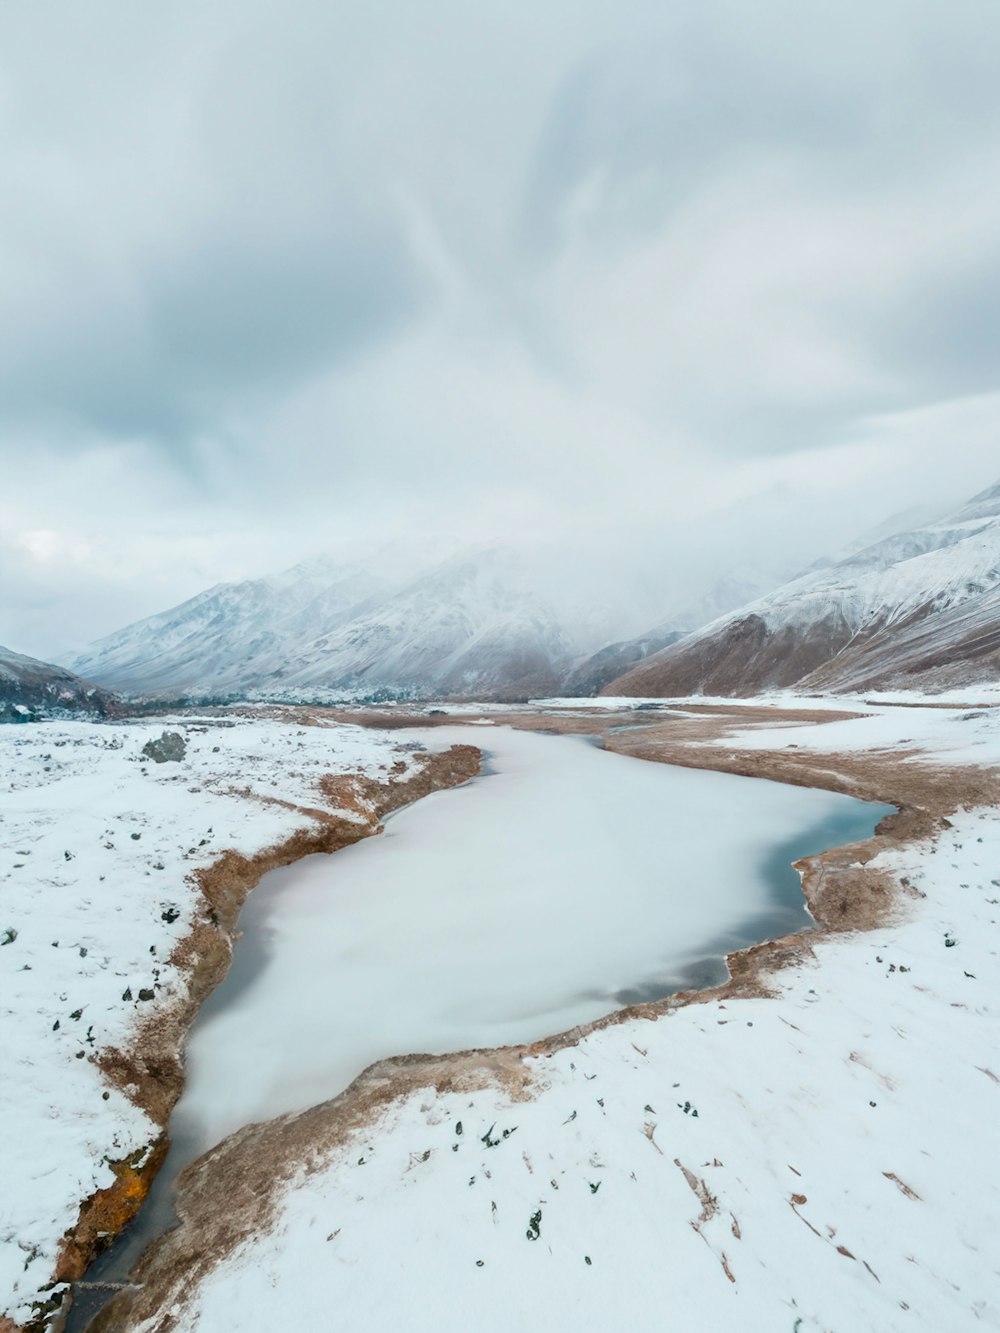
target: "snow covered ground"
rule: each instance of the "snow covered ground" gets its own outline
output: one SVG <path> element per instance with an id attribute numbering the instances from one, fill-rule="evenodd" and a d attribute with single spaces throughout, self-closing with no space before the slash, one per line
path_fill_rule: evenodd
<path id="1" fill-rule="evenodd" d="M 411 763 L 401 737 L 352 727 L 298 727 L 275 718 L 185 718 L 142 723 L 49 722 L 0 729 L 0 1020 L 5 1063 L 2 1118 L 5 1145 L 0 1182 L 0 1311 L 25 1320 L 40 1288 L 50 1281 L 61 1237 L 75 1223 L 80 1202 L 115 1179 L 108 1164 L 144 1148 L 159 1131 L 149 1118 L 103 1078 L 94 1059 L 105 1049 L 125 1045 L 139 1020 L 176 996 L 185 976 L 167 961 L 175 944 L 187 934 L 199 904 L 192 872 L 211 864 L 225 848 L 252 855 L 314 822 L 308 811 L 324 804 L 315 784 L 324 773 L 381 773 L 398 760 Z M 144 760 L 142 747 L 167 729 L 183 733 L 188 751 L 182 763 Z"/>
<path id="2" fill-rule="evenodd" d="M 655 1327 L 777 1333 L 947 1333 L 1000 1326 L 1000 1177 L 994 1143 L 1000 1100 L 1000 816 L 993 806 L 957 812 L 937 835 L 881 853 L 879 864 L 910 885 L 893 922 L 868 933 L 825 936 L 810 956 L 772 977 L 777 997 L 692 1004 L 654 1021 L 636 1019 L 596 1031 L 573 1045 L 524 1061 L 534 1085 L 527 1100 L 512 1095 L 507 1084 L 441 1093 L 431 1085 L 397 1099 L 339 1147 L 307 1152 L 267 1223 L 169 1308 L 173 1332 L 257 1329 L 331 1317 L 344 1332 L 405 1327 L 409 1333 L 542 1327 L 562 1331 Z M 996 758 L 996 720 L 900 709 L 814 728 L 816 750 L 898 746 L 900 764 L 928 762 L 903 753 L 925 745 L 950 762 L 982 763 Z M 747 747 L 808 743 L 784 728 L 746 734 Z M 130 1327 L 153 1333 L 166 1310 Z"/>
<path id="3" fill-rule="evenodd" d="M 1000 684 L 985 683 L 933 694 L 917 692 L 866 692 L 862 694 L 804 695 L 789 691 L 777 691 L 745 698 L 728 695 L 650 696 L 603 696 L 591 698 L 571 697 L 532 700 L 532 708 L 575 711 L 647 709 L 661 711 L 709 706 L 731 709 L 746 706 L 777 709 L 804 708 L 814 711 L 865 711 L 869 706 L 898 705 L 912 708 L 945 706 L 957 709 L 974 707 L 980 704 L 1000 704 Z M 444 703 L 435 705 L 451 713 L 463 708 L 483 712 L 484 705 L 460 705 Z M 519 706 L 489 704 L 488 709 L 491 714 L 502 708 L 515 712 Z"/>
<path id="4" fill-rule="evenodd" d="M 774 750 L 796 748 L 824 753 L 839 753 L 892 750 L 921 763 L 991 766 L 1000 765 L 1000 708 L 909 707 L 893 704 L 855 705 L 847 704 L 844 710 L 864 713 L 861 717 L 832 721 L 821 726 L 787 724 L 766 728 L 753 725 L 713 743 L 727 749 Z M 779 706 L 788 706 L 787 697 Z"/>

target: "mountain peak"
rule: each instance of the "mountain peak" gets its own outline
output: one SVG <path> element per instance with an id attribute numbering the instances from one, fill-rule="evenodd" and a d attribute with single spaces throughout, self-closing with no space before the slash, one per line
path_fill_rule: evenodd
<path id="1" fill-rule="evenodd" d="M 124 691 L 161 697 L 221 698 L 248 693 L 308 697 L 318 689 L 347 693 L 398 692 L 478 694 L 502 692 L 551 692 L 573 651 L 553 609 L 534 593 L 516 555 L 488 546 L 465 549 L 422 572 L 410 566 L 406 582 L 391 583 L 323 554 L 272 577 L 219 586 L 165 613 L 126 628 L 102 641 L 73 665 Z"/>
<path id="2" fill-rule="evenodd" d="M 952 517 L 971 519 L 1000 517 L 1000 480 L 975 496 Z"/>

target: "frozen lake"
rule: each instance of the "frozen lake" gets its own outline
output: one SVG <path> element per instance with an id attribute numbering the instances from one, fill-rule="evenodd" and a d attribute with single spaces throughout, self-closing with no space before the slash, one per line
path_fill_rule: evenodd
<path id="1" fill-rule="evenodd" d="M 686 770 L 610 754 L 579 737 L 553 737 L 498 728 L 467 727 L 414 733 L 413 738 L 436 748 L 469 741 L 488 751 L 488 775 L 454 791 L 437 793 L 389 818 L 384 834 L 331 856 L 317 855 L 267 875 L 244 908 L 234 970 L 202 1010 L 187 1043 L 187 1089 L 173 1116 L 172 1137 L 193 1157 L 241 1125 L 327 1100 L 377 1058 L 413 1052 L 436 1052 L 533 1040 L 599 1017 L 622 1004 L 724 976 L 719 955 L 738 944 L 809 924 L 791 858 L 867 835 L 886 811 L 843 796 L 698 770 Z M 792 848 L 784 859 L 792 901 L 775 883 L 774 850 Z"/>
<path id="2" fill-rule="evenodd" d="M 430 749 L 471 742 L 488 753 L 487 774 L 458 790 L 434 794 L 388 819 L 385 833 L 331 856 L 314 856 L 266 876 L 244 907 L 233 969 L 199 1014 L 186 1046 L 187 1087 L 170 1120 L 173 1149 L 131 1241 L 115 1246 L 115 1269 L 169 1222 L 171 1182 L 182 1166 L 241 1125 L 325 1101 L 343 1090 L 367 1065 L 385 1056 L 525 1042 L 553 1034 L 635 1001 L 723 979 L 725 951 L 809 925 L 797 876 L 789 863 L 801 855 L 867 837 L 888 809 L 824 792 L 632 759 L 603 751 L 585 739 L 469 726 L 410 733 Z"/>

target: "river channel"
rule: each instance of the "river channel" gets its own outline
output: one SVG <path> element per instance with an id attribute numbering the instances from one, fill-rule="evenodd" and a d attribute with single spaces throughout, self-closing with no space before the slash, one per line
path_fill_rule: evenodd
<path id="1" fill-rule="evenodd" d="M 186 1088 L 170 1119 L 171 1153 L 138 1219 L 88 1277 L 121 1280 L 146 1244 L 172 1224 L 173 1183 L 182 1167 L 240 1126 L 322 1102 L 342 1092 L 365 1067 L 381 1058 L 415 1052 L 437 1053 L 537 1040 L 633 1003 L 724 980 L 726 952 L 811 925 L 792 860 L 869 836 L 890 808 L 812 789 L 638 760 L 605 751 L 584 738 L 467 726 L 408 733 L 411 739 L 436 750 L 457 742 L 478 744 L 487 756 L 482 776 L 461 788 L 433 794 L 387 819 L 384 833 L 330 856 L 313 856 L 267 875 L 243 908 L 232 969 L 200 1011 L 186 1045 Z M 68 1327 L 82 1330 L 95 1305 L 80 1292 Z"/>

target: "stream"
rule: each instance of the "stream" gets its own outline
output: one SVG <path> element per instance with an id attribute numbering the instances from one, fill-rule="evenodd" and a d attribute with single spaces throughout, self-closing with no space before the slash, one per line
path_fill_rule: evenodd
<path id="1" fill-rule="evenodd" d="M 811 925 L 792 860 L 867 837 L 892 808 L 818 790 L 639 760 L 605 751 L 583 737 L 458 726 L 407 733 L 430 749 L 477 743 L 487 756 L 482 776 L 458 789 L 433 794 L 389 817 L 383 833 L 330 856 L 315 855 L 266 875 L 243 908 L 232 970 L 203 1006 L 188 1036 L 185 1090 L 170 1120 L 171 1151 L 138 1218 L 87 1274 L 88 1282 L 121 1282 L 148 1243 L 173 1224 L 173 1185 L 182 1167 L 244 1124 L 312 1106 L 339 1094 L 370 1063 L 388 1056 L 529 1042 L 599 1018 L 618 1007 L 725 980 L 725 953 Z M 68 1333 L 81 1333 L 109 1293 L 81 1289 L 69 1314 Z"/>

